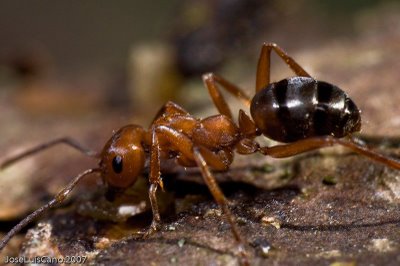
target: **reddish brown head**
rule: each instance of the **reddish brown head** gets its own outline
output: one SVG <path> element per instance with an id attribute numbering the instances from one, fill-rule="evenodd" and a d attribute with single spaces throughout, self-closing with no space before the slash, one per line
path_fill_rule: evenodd
<path id="1" fill-rule="evenodd" d="M 103 180 L 110 186 L 116 188 L 126 188 L 134 184 L 144 167 L 145 161 L 145 153 L 142 144 L 144 136 L 144 131 L 142 127 L 134 125 L 128 125 L 117 131 L 106 144 L 101 154 L 100 166 Z"/>

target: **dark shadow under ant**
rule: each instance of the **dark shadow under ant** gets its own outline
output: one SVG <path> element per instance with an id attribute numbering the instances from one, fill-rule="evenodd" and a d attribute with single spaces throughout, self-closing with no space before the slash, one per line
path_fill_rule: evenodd
<path id="1" fill-rule="evenodd" d="M 149 194 L 153 217 L 150 227 L 144 234 L 145 237 L 160 229 L 160 217 L 156 197 L 158 187 L 164 189 L 160 171 L 160 159 L 175 158 L 177 164 L 186 167 L 199 167 L 203 178 L 212 195 L 225 215 L 237 244 L 243 264 L 248 264 L 244 241 L 240 233 L 234 217 L 228 206 L 228 202 L 210 170 L 227 170 L 233 161 L 234 153 L 247 154 L 259 153 L 276 158 L 288 157 L 305 152 L 337 144 L 344 146 L 356 152 L 395 169 L 400 169 L 400 162 L 378 153 L 350 139 L 351 134 L 360 130 L 361 126 L 360 111 L 346 93 L 336 86 L 313 78 L 294 60 L 274 43 L 263 44 L 258 63 L 256 79 L 256 95 L 251 99 L 241 89 L 223 78 L 212 73 L 203 75 L 203 79 L 212 99 L 220 114 L 200 119 L 194 117 L 177 104 L 169 102 L 161 108 L 148 129 L 135 125 L 127 125 L 118 130 L 105 145 L 101 153 L 95 153 L 83 147 L 70 138 L 57 139 L 41 145 L 5 161 L 0 166 L 4 168 L 26 157 L 60 143 L 66 144 L 92 157 L 100 159 L 99 166 L 82 172 L 60 191 L 52 200 L 29 215 L 7 233 L 0 243 L 0 251 L 12 237 L 30 222 L 45 211 L 63 202 L 77 184 L 86 176 L 93 173 L 98 173 L 109 188 L 122 189 L 132 186 L 144 169 L 146 159 L 150 160 L 149 171 L 149 179 L 150 183 Z M 270 60 L 272 50 L 294 71 L 297 76 L 270 83 Z M 221 87 L 250 107 L 251 118 L 243 110 L 239 110 L 238 123 L 234 122 L 231 111 L 220 91 Z M 269 147 L 260 145 L 254 138 L 261 135 L 286 144 Z"/>

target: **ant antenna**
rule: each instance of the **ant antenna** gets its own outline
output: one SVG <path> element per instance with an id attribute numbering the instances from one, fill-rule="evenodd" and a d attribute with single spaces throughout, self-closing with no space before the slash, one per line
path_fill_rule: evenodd
<path id="1" fill-rule="evenodd" d="M 51 147 L 58 144 L 65 144 L 83 153 L 90 157 L 99 158 L 99 154 L 98 153 L 84 147 L 76 141 L 73 139 L 66 137 L 63 138 L 55 139 L 45 143 L 43 143 L 39 145 L 21 153 L 4 161 L 4 162 L 0 163 L 0 170 L 5 168 L 15 163 L 20 160 L 35 154 Z"/>
<path id="2" fill-rule="evenodd" d="M 51 200 L 49 202 L 33 212 L 25 218 L 15 226 L 6 234 L 0 242 L 0 249 L 1 251 L 11 238 L 21 230 L 28 224 L 33 220 L 49 209 L 57 205 L 62 203 L 73 189 L 82 179 L 84 177 L 90 174 L 102 171 L 98 168 L 94 168 L 92 169 L 88 169 L 78 175 L 67 185 Z M 27 155 L 23 156 L 19 156 L 18 159 L 27 156 Z M 29 153 L 30 155 L 33 152 Z M 38 149 L 34 150 L 37 151 Z"/>

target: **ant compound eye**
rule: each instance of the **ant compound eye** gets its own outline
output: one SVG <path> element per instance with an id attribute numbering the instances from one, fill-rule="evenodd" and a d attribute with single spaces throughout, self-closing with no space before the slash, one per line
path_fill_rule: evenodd
<path id="1" fill-rule="evenodd" d="M 121 173 L 123 168 L 123 161 L 122 156 L 118 155 L 114 157 L 112 161 L 112 166 L 115 173 Z"/>

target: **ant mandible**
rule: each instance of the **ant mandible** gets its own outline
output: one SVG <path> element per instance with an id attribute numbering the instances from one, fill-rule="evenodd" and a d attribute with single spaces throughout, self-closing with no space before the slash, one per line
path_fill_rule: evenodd
<path id="1" fill-rule="evenodd" d="M 400 169 L 400 162 L 380 154 L 355 142 L 350 138 L 351 134 L 360 130 L 361 126 L 360 111 L 346 93 L 336 86 L 313 78 L 293 59 L 277 45 L 273 43 L 267 43 L 262 46 L 257 68 L 255 96 L 251 99 L 239 88 L 222 77 L 212 73 L 203 75 L 203 80 L 216 107 L 220 114 L 200 119 L 194 117 L 177 104 L 169 102 L 162 107 L 147 130 L 137 125 L 127 125 L 117 131 L 105 145 L 101 153 L 95 153 L 83 147 L 70 138 L 57 139 L 43 144 L 7 160 L 1 164 L 0 168 L 4 168 L 28 156 L 60 143 L 66 144 L 90 156 L 100 159 L 99 166 L 80 173 L 50 201 L 29 215 L 7 233 L 0 243 L 0 251 L 11 238 L 30 222 L 45 211 L 63 202 L 77 184 L 86 176 L 93 173 L 99 173 L 105 184 L 111 189 L 121 190 L 132 186 L 143 171 L 148 156 L 150 161 L 149 170 L 149 195 L 153 216 L 151 225 L 144 235 L 147 236 L 160 228 L 160 217 L 156 197 L 158 187 L 163 188 L 160 170 L 160 159 L 175 158 L 177 164 L 187 167 L 199 167 L 203 178 L 212 195 L 225 215 L 243 257 L 247 257 L 243 248 L 245 244 L 239 232 L 235 219 L 228 206 L 228 202 L 218 185 L 210 169 L 217 170 L 227 170 L 232 162 L 235 152 L 242 154 L 252 154 L 257 152 L 276 158 L 288 157 L 308 151 L 338 144 L 395 169 Z M 270 59 L 273 50 L 294 72 L 297 76 L 270 83 Z M 252 119 L 243 110 L 239 110 L 238 123 L 234 122 L 230 109 L 219 89 L 222 88 L 249 106 Z M 268 147 L 263 147 L 254 139 L 261 135 L 285 144 Z"/>

